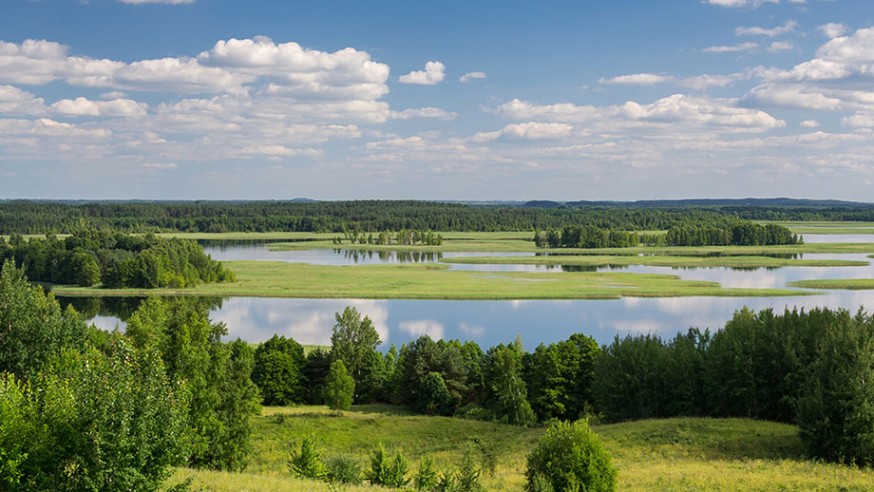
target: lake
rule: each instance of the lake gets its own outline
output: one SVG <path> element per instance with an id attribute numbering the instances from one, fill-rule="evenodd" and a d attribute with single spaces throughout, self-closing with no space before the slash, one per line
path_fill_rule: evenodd
<path id="1" fill-rule="evenodd" d="M 485 347 L 512 341 L 518 334 L 529 351 L 538 344 L 560 341 L 577 332 L 588 334 L 602 344 L 608 343 L 617 335 L 649 333 L 670 337 L 691 327 L 718 329 L 743 305 L 756 310 L 771 308 L 778 311 L 795 307 L 809 309 L 816 307 L 845 308 L 854 311 L 863 306 L 874 306 L 874 291 L 826 291 L 823 295 L 772 298 L 748 297 L 624 298 L 619 300 L 503 301 L 306 299 L 232 298 L 216 301 L 211 318 L 227 324 L 231 338 L 239 337 L 250 342 L 261 342 L 276 334 L 288 336 L 304 344 L 329 345 L 335 313 L 351 305 L 371 318 L 385 343 L 400 345 L 426 333 L 433 338 L 473 340 Z M 638 266 L 622 267 L 623 271 L 639 273 L 670 273 L 684 278 L 715 281 L 730 287 L 777 288 L 795 280 L 827 278 L 874 278 L 874 265 L 856 267 L 785 267 L 773 269 L 685 268 Z M 290 261 L 331 265 L 349 265 L 375 263 L 431 262 L 455 256 L 497 256 L 493 253 L 455 253 L 410 255 L 396 252 L 382 253 L 333 250 L 269 251 L 264 243 L 206 248 L 213 258 L 221 260 L 249 259 Z M 562 271 L 561 267 L 525 265 L 452 265 L 453 268 L 525 271 Z M 123 323 L 109 308 L 91 320 L 102 328 L 110 329 Z M 806 254 L 804 258 L 854 259 L 869 260 L 866 255 L 824 255 Z"/>

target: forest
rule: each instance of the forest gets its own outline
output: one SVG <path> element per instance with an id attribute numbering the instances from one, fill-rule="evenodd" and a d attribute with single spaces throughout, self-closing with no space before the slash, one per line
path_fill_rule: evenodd
<path id="1" fill-rule="evenodd" d="M 132 235 L 102 230 L 81 231 L 61 239 L 53 235 L 26 240 L 19 234 L 13 234 L 7 241 L 0 237 L 0 261 L 11 259 L 21 266 L 31 280 L 53 284 L 62 284 L 89 287 L 99 283 L 108 288 L 150 288 L 169 287 L 176 288 L 189 287 L 202 283 L 233 281 L 235 275 L 220 263 L 207 256 L 200 245 L 188 240 L 159 238 L 152 234 Z"/>
<path id="2" fill-rule="evenodd" d="M 436 231 L 527 231 L 557 229 L 567 226 L 589 226 L 616 231 L 641 231 L 666 230 L 683 223 L 708 224 L 723 223 L 731 219 L 756 220 L 795 220 L 874 221 L 874 207 L 862 204 L 828 204 L 798 205 L 793 202 L 779 202 L 748 207 L 728 204 L 666 203 L 591 204 L 544 206 L 468 204 L 412 201 L 302 201 L 224 202 L 217 201 L 141 202 L 73 202 L 16 200 L 0 202 L 0 234 L 27 234 L 70 233 L 91 228 L 103 228 L 131 232 L 310 232 L 343 233 L 357 228 L 363 231 L 431 230 Z"/>

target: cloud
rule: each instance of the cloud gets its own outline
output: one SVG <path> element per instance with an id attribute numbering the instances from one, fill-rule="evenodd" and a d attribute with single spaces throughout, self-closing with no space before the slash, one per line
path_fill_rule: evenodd
<path id="1" fill-rule="evenodd" d="M 748 103 L 833 111 L 874 109 L 874 90 L 869 89 L 874 81 L 874 28 L 858 29 L 853 35 L 832 38 L 817 50 L 815 58 L 798 64 L 787 70 L 772 70 L 760 72 L 762 83 L 750 90 L 744 98 Z"/>
<path id="2" fill-rule="evenodd" d="M 444 121 L 450 121 L 456 118 L 458 114 L 453 112 L 447 111 L 440 108 L 432 107 L 422 107 L 424 108 L 412 109 L 408 109 L 398 112 L 393 110 L 390 114 L 390 118 L 393 119 L 405 120 L 417 118 L 425 118 L 436 119 Z"/>
<path id="3" fill-rule="evenodd" d="M 142 167 L 146 169 L 157 170 L 172 170 L 178 168 L 178 164 L 174 163 L 166 162 L 150 162 L 146 163 L 142 163 Z"/>
<path id="4" fill-rule="evenodd" d="M 778 41 L 774 41 L 768 46 L 767 51 L 770 53 L 776 53 L 778 52 L 794 50 L 795 48 L 794 44 L 790 42 Z"/>
<path id="5" fill-rule="evenodd" d="M 484 79 L 487 78 L 486 73 L 479 71 L 472 72 L 466 73 L 459 78 L 459 82 L 466 83 L 472 80 Z"/>
<path id="6" fill-rule="evenodd" d="M 747 42 L 734 45 L 724 45 L 707 47 L 701 51 L 706 53 L 735 53 L 755 50 L 760 47 L 758 43 L 752 42 Z"/>
<path id="7" fill-rule="evenodd" d="M 472 140 L 476 142 L 485 142 L 499 139 L 520 140 L 535 140 L 554 139 L 564 137 L 569 135 L 573 129 L 573 126 L 562 123 L 547 123 L 530 122 L 521 124 L 511 124 L 496 132 L 484 132 L 476 134 Z"/>
<path id="8" fill-rule="evenodd" d="M 804 120 L 800 122 L 800 126 L 806 128 L 817 128 L 821 125 L 815 120 Z"/>
<path id="9" fill-rule="evenodd" d="M 445 76 L 445 68 L 444 64 L 438 61 L 427 61 L 424 71 L 413 71 L 407 74 L 400 76 L 398 80 L 400 83 L 422 85 L 434 85 L 443 81 Z"/>
<path id="10" fill-rule="evenodd" d="M 259 155 L 271 157 L 290 157 L 303 155 L 306 156 L 317 156 L 321 154 L 319 150 L 310 148 L 304 149 L 289 148 L 289 147 L 282 145 L 265 145 L 263 146 L 252 146 L 246 147 L 241 150 L 241 154 L 255 155 Z"/>
<path id="11" fill-rule="evenodd" d="M 65 99 L 56 102 L 49 107 L 54 113 L 70 116 L 142 116 L 147 114 L 148 109 L 148 105 L 144 103 L 140 103 L 129 99 L 118 99 L 107 101 L 92 101 L 83 97 L 79 97 L 73 100 Z"/>
<path id="12" fill-rule="evenodd" d="M 757 36 L 774 37 L 789 33 L 794 32 L 798 25 L 796 21 L 789 20 L 783 26 L 779 26 L 771 28 L 755 27 L 739 27 L 735 29 L 735 34 L 738 36 Z"/>
<path id="13" fill-rule="evenodd" d="M 830 39 L 842 36 L 847 33 L 849 29 L 845 24 L 839 23 L 826 23 L 828 24 L 821 25 L 817 27 L 817 31 Z"/>
<path id="14" fill-rule="evenodd" d="M 847 117 L 843 118 L 841 122 L 843 126 L 871 128 L 874 128 L 874 112 L 859 112 Z"/>
<path id="15" fill-rule="evenodd" d="M 763 3 L 778 4 L 780 0 L 704 0 L 704 3 L 717 6 L 731 8 L 759 8 Z"/>
<path id="16" fill-rule="evenodd" d="M 652 85 L 664 83 L 672 81 L 673 77 L 669 76 L 649 73 L 639 73 L 635 74 L 623 75 L 610 78 L 603 78 L 599 79 L 599 83 L 613 85 Z"/>
<path id="17" fill-rule="evenodd" d="M 399 330 L 415 338 L 428 335 L 432 340 L 440 340 L 444 338 L 444 326 L 440 322 L 433 320 L 417 320 L 413 321 L 403 321 L 398 324 Z"/>
<path id="18" fill-rule="evenodd" d="M 667 125 L 672 128 L 679 124 L 690 129 L 698 128 L 731 132 L 760 132 L 785 126 L 785 123 L 762 111 L 738 106 L 738 100 L 697 97 L 680 94 L 675 94 L 647 104 L 629 101 L 621 105 L 603 106 L 579 106 L 568 103 L 548 105 L 539 105 L 515 99 L 498 107 L 496 111 L 500 114 L 515 119 L 568 123 L 585 123 L 590 131 L 605 131 L 623 128 Z"/>

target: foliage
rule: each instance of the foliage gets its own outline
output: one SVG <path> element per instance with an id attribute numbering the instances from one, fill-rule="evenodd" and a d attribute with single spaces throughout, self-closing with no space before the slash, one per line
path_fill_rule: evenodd
<path id="1" fill-rule="evenodd" d="M 856 317 L 852 318 L 846 313 L 842 313 L 835 322 L 825 326 L 822 338 L 816 349 L 817 356 L 809 369 L 798 405 L 798 423 L 801 439 L 806 445 L 811 455 L 817 458 L 869 467 L 874 465 L 874 320 L 860 312 Z"/>
<path id="2" fill-rule="evenodd" d="M 331 363 L 330 369 L 324 383 L 324 387 L 323 398 L 328 407 L 335 410 L 348 410 L 351 406 L 355 389 L 355 381 L 348 373 L 342 360 L 338 359 Z"/>
<path id="3" fill-rule="evenodd" d="M 573 492 L 591 492 L 616 490 L 617 470 L 612 464 L 610 455 L 603 446 L 599 438 L 590 430 L 586 419 L 571 423 L 558 421 L 551 424 L 532 452 L 528 455 L 526 475 L 529 491 L 535 490 L 536 477 L 543 476 L 551 482 L 553 490 Z"/>
<path id="4" fill-rule="evenodd" d="M 193 241 L 160 238 L 153 235 L 135 236 L 96 230 L 84 230 L 61 240 L 50 234 L 43 239 L 17 240 L 0 246 L 0 259 L 14 259 L 21 265 L 31 280 L 88 287 L 100 282 L 107 288 L 171 288 L 190 287 L 201 283 L 234 281 L 234 274 L 205 254 L 202 247 Z"/>
<path id="5" fill-rule="evenodd" d="M 331 357 L 329 352 L 320 347 L 311 351 L 307 354 L 303 365 L 301 369 L 302 386 L 304 401 L 310 404 L 320 404 L 324 402 L 323 395 L 324 382 L 329 372 L 331 364 Z"/>
<path id="6" fill-rule="evenodd" d="M 189 424 L 193 438 L 188 464 L 192 466 L 241 471 L 246 466 L 251 446 L 249 436 L 251 432 L 249 417 L 259 411 L 260 395 L 251 379 L 254 357 L 252 349 L 240 340 L 230 344 L 221 342 L 221 338 L 227 331 L 225 325 L 211 323 L 203 306 L 190 299 L 166 300 L 151 298 L 144 302 L 128 321 L 127 332 L 138 347 L 156 347 L 161 353 L 170 376 L 184 381 L 190 397 Z"/>
<path id="7" fill-rule="evenodd" d="M 460 405 L 469 401 L 472 396 L 469 383 L 470 369 L 478 365 L 481 354 L 477 357 L 475 344 L 466 348 L 457 342 L 435 341 L 424 335 L 401 348 L 394 377 L 394 401 L 408 405 L 417 412 L 441 415 L 451 415 Z"/>
<path id="8" fill-rule="evenodd" d="M 316 448 L 314 439 L 310 437 L 306 437 L 301 440 L 299 450 L 293 449 L 289 463 L 289 469 L 293 475 L 302 478 L 321 480 L 327 479 L 329 475 L 329 469 L 322 461 L 319 453 Z"/>
<path id="9" fill-rule="evenodd" d="M 371 320 L 367 315 L 362 318 L 356 307 L 346 307 L 343 312 L 335 314 L 336 323 L 332 331 L 331 341 L 332 345 L 331 355 L 334 360 L 342 360 L 344 364 L 355 383 L 355 402 L 364 401 L 376 389 L 380 365 L 383 361 L 375 348 L 382 342 Z"/>
<path id="10" fill-rule="evenodd" d="M 347 484 L 357 485 L 362 482 L 362 477 L 361 468 L 359 464 L 353 457 L 346 455 L 332 457 L 327 461 L 328 475 L 328 479 L 332 482 Z"/>
<path id="11" fill-rule="evenodd" d="M 434 467 L 433 459 L 430 455 L 426 455 L 421 458 L 418 469 L 413 478 L 413 482 L 414 486 L 417 491 L 432 491 L 436 489 L 438 482 L 438 474 Z"/>
<path id="12" fill-rule="evenodd" d="M 374 485 L 397 488 L 404 487 L 410 480 L 405 477 L 409 469 L 406 461 L 401 452 L 396 453 L 393 459 L 389 459 L 384 447 L 381 442 L 378 447 L 371 455 L 371 466 L 370 470 L 367 474 L 367 479 Z"/>
<path id="13" fill-rule="evenodd" d="M 535 422 L 536 417 L 527 400 L 527 391 L 523 375 L 522 366 L 523 352 L 520 339 L 518 337 L 513 345 L 499 345 L 490 349 L 487 354 L 486 380 L 488 384 L 489 394 L 486 401 L 486 405 L 493 413 L 497 420 L 516 425 L 529 425 Z"/>
<path id="14" fill-rule="evenodd" d="M 10 372 L 21 378 L 27 378 L 39 371 L 47 359 L 63 349 L 81 346 L 86 341 L 87 333 L 84 321 L 72 310 L 61 311 L 59 304 L 52 295 L 45 295 L 41 287 L 30 285 L 22 268 L 17 268 L 13 261 L 5 261 L 0 270 L 0 372 Z"/>
<path id="15" fill-rule="evenodd" d="M 528 392 L 528 400 L 539 421 L 546 421 L 554 418 L 572 420 L 584 417 L 593 400 L 592 391 L 594 376 L 594 365 L 600 353 L 600 347 L 591 337 L 581 334 L 573 334 L 568 340 L 546 346 L 542 344 L 537 347 L 533 353 L 524 355 L 525 379 Z"/>
<path id="16" fill-rule="evenodd" d="M 252 381 L 258 386 L 265 405 L 287 405 L 304 401 L 301 373 L 305 360 L 303 348 L 298 342 L 283 336 L 276 335 L 259 345 L 255 351 L 255 363 L 252 375 Z"/>
<path id="17" fill-rule="evenodd" d="M 474 457 L 472 448 L 468 446 L 458 465 L 456 476 L 456 490 L 459 492 L 485 492 L 485 489 L 480 482 L 480 477 L 482 470 L 477 465 Z"/>
<path id="18" fill-rule="evenodd" d="M 166 378 L 160 354 L 151 349 L 137 350 L 121 337 L 116 337 L 107 355 L 91 348 L 82 352 L 68 350 L 55 354 L 29 385 L 22 384 L 9 374 L 0 382 L 0 440 L 4 464 L 0 468 L 0 477 L 6 490 L 157 490 L 170 473 L 171 467 L 180 464 L 186 456 L 187 428 L 185 391 Z"/>
<path id="19" fill-rule="evenodd" d="M 731 202 L 675 201 L 622 203 L 612 202 L 541 203 L 535 202 L 523 206 L 503 205 L 480 205 L 415 201 L 336 201 L 314 202 L 277 201 L 225 202 L 106 202 L 72 203 L 16 200 L 0 203 L 0 234 L 20 233 L 26 234 L 69 233 L 96 228 L 108 228 L 132 232 L 178 231 L 183 232 L 222 232 L 291 231 L 314 232 L 375 231 L 426 230 L 441 231 L 528 231 L 561 228 L 567 225 L 590 226 L 621 231 L 666 229 L 685 221 L 704 224 L 717 222 L 727 217 L 751 220 L 807 220 L 874 221 L 874 208 L 866 204 L 815 202 L 789 204 L 778 201 L 765 201 L 739 206 Z"/>

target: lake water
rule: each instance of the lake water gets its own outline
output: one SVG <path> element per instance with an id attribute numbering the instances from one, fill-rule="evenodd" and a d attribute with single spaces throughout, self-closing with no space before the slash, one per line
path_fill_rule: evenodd
<path id="1" fill-rule="evenodd" d="M 304 344 L 329 344 L 335 313 L 351 305 L 372 319 L 384 342 L 399 345 L 426 333 L 433 338 L 473 340 L 485 347 L 511 341 L 518 334 L 529 351 L 538 344 L 560 341 L 577 332 L 588 334 L 601 343 L 608 343 L 617 335 L 649 333 L 670 337 L 691 327 L 718 329 L 743 305 L 756 310 L 771 308 L 778 311 L 795 307 L 809 309 L 816 307 L 845 308 L 854 311 L 863 306 L 874 306 L 874 291 L 826 291 L 823 295 L 768 298 L 748 297 L 625 298 L 617 300 L 532 301 L 459 301 L 235 298 L 215 300 L 211 318 L 227 324 L 231 338 L 239 337 L 251 342 L 260 342 L 276 334 L 288 336 Z M 678 268 L 638 266 L 622 267 L 622 271 L 638 273 L 669 273 L 683 278 L 716 281 L 728 287 L 779 288 L 794 280 L 826 278 L 874 278 L 874 265 L 859 267 L 786 267 L 774 269 L 735 270 L 727 268 Z M 262 244 L 218 248 L 210 246 L 207 251 L 216 259 L 263 259 L 335 265 L 349 265 L 375 263 L 432 262 L 455 256 L 497 256 L 493 253 L 456 253 L 407 255 L 401 254 L 352 253 L 339 250 L 318 250 L 271 252 Z M 470 269 L 561 272 L 563 268 L 525 265 L 452 265 L 456 268 Z M 123 324 L 113 311 L 130 311 L 129 302 L 124 308 L 105 309 L 91 321 L 107 330 Z M 803 258 L 855 259 L 869 261 L 866 255 L 808 255 Z"/>

